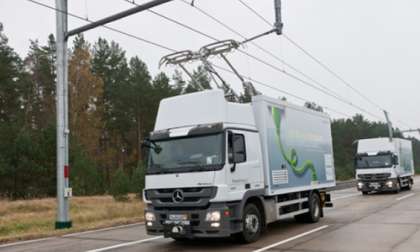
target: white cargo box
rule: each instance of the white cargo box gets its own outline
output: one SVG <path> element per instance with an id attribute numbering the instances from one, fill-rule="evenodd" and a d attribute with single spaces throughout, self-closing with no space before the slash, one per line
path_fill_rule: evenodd
<path id="1" fill-rule="evenodd" d="M 331 129 L 331 122 L 329 116 L 324 113 L 297 106 L 284 101 L 263 96 L 258 96 L 253 98 L 252 104 L 257 128 L 260 133 L 265 177 L 266 195 L 272 195 L 331 187 L 335 187 L 335 171 L 333 157 L 333 151 Z"/>

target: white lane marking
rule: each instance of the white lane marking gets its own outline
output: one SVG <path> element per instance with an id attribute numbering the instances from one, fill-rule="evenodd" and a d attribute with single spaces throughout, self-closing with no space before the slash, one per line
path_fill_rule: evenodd
<path id="1" fill-rule="evenodd" d="M 124 225 L 122 225 L 111 227 L 99 229 L 85 231 L 76 233 L 71 233 L 66 235 L 60 236 L 63 237 L 72 237 L 80 235 L 94 233 L 98 232 L 107 231 L 118 229 L 126 228 L 128 227 L 144 225 L 144 222 L 138 222 L 140 223 L 135 223 Z"/>
<path id="2" fill-rule="evenodd" d="M 0 248 L 23 245 L 25 244 L 39 242 L 45 241 L 58 238 L 61 237 L 71 237 L 80 235 L 85 234 L 93 233 L 97 232 L 106 231 L 124 228 L 139 225 L 144 225 L 144 222 L 138 222 L 140 223 L 136 223 L 124 225 L 100 229 L 85 231 L 84 232 L 72 233 L 66 235 L 49 237 L 45 238 L 28 240 L 24 241 L 16 242 L 12 243 L 0 244 Z"/>
<path id="3" fill-rule="evenodd" d="M 151 241 L 163 238 L 163 236 L 157 236 L 159 237 L 155 237 L 141 240 L 124 243 L 119 244 L 107 247 L 96 249 L 85 251 L 88 252 L 97 252 L 106 251 L 119 248 L 124 247 L 130 246 L 143 243 L 150 241 Z"/>
<path id="4" fill-rule="evenodd" d="M 408 194 L 404 196 L 397 198 L 395 199 L 398 201 L 411 197 L 415 195 L 415 193 L 411 193 L 409 194 Z"/>
<path id="5" fill-rule="evenodd" d="M 289 238 L 285 240 L 275 243 L 257 250 L 252 251 L 254 252 L 262 252 L 286 243 L 300 238 L 305 236 L 319 231 L 324 229 L 328 227 L 328 225 L 324 225 L 324 226 L 319 227 L 303 233 Z"/>
<path id="6" fill-rule="evenodd" d="M 9 243 L 1 245 L 0 244 L 0 248 L 4 248 L 14 246 L 24 245 L 25 244 L 38 242 L 54 239 L 58 237 L 49 237 L 47 238 L 38 239 L 23 241 L 19 242 Z"/>
<path id="7" fill-rule="evenodd" d="M 360 195 L 360 193 L 355 193 L 351 194 L 338 197 L 334 198 L 336 197 L 332 197 L 332 200 L 338 200 L 347 198 L 354 197 Z"/>

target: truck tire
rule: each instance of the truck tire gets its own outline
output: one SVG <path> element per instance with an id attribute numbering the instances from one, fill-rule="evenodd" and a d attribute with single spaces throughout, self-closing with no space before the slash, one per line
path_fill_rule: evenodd
<path id="1" fill-rule="evenodd" d="M 368 195 L 368 191 L 362 191 L 362 195 Z"/>
<path id="2" fill-rule="evenodd" d="M 318 222 L 321 216 L 322 210 L 319 195 L 316 193 L 311 193 L 308 200 L 308 206 L 309 212 L 302 214 L 294 216 L 295 220 L 298 222 L 314 223 Z"/>
<path id="3" fill-rule="evenodd" d="M 251 203 L 246 205 L 243 211 L 242 222 L 242 232 L 238 233 L 236 237 L 240 242 L 245 243 L 250 243 L 254 242 L 258 240 L 262 232 L 263 225 L 262 220 L 263 222 L 262 217 L 259 208 L 254 204 Z"/>
<path id="4" fill-rule="evenodd" d="M 401 190 L 401 184 L 399 179 L 397 179 L 396 185 L 396 189 L 394 191 L 395 194 L 398 194 Z"/>
<path id="5" fill-rule="evenodd" d="M 321 214 L 322 211 L 320 201 L 319 195 L 316 193 L 311 193 L 309 199 L 309 211 L 306 216 L 307 222 L 314 223 L 319 221 Z"/>
<path id="6" fill-rule="evenodd" d="M 412 186 L 413 184 L 411 178 L 410 180 L 409 178 L 408 183 L 406 187 L 407 190 L 412 190 Z"/>

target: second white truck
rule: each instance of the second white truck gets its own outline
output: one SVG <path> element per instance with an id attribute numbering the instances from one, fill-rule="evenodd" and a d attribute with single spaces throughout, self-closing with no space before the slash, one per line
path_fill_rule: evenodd
<path id="1" fill-rule="evenodd" d="M 145 144 L 150 150 L 144 194 L 146 204 L 145 215 L 147 233 L 151 235 L 162 235 L 179 240 L 189 239 L 197 237 L 227 237 L 234 235 L 246 242 L 252 242 L 258 239 L 267 224 L 278 220 L 293 217 L 301 221 L 316 222 L 323 216 L 323 206 L 333 206 L 326 189 L 335 186 L 335 172 L 334 168 L 330 118 L 324 113 L 293 105 L 287 102 L 262 96 L 253 97 L 252 103 L 246 104 L 231 103 L 226 101 L 222 90 L 215 90 L 183 95 L 165 99 L 161 101 L 154 130 Z"/>
<path id="2" fill-rule="evenodd" d="M 356 178 L 358 182 L 357 185 L 358 190 L 362 192 L 365 195 L 373 191 L 379 192 L 382 191 L 392 191 L 398 193 L 402 188 L 411 189 L 413 183 L 414 169 L 414 165 L 411 141 L 394 137 L 391 141 L 389 138 L 373 138 L 371 139 L 364 139 L 358 140 L 357 154 L 355 158 Z"/>

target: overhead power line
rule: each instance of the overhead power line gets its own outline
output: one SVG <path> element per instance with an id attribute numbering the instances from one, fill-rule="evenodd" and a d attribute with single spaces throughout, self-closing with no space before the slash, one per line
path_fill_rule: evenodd
<path id="1" fill-rule="evenodd" d="M 103 27 L 114 32 L 121 34 L 139 41 L 156 47 L 162 49 L 172 52 L 176 52 L 177 50 L 161 44 L 143 38 L 121 30 L 108 26 L 103 25 Z M 246 79 L 247 79 L 267 88 L 274 90 L 283 94 L 288 95 L 296 99 L 306 102 L 310 102 L 309 99 L 306 99 L 287 91 L 272 86 L 268 84 L 253 78 L 245 76 L 241 76 Z M 26 0 L 32 3 L 49 9 L 54 11 L 65 12 L 52 6 L 39 2 L 35 0 Z M 85 18 L 79 15 L 74 14 L 70 12 L 67 12 L 68 15 L 72 17 L 83 21 L 92 23 L 93 21 Z M 216 68 L 232 74 L 236 74 L 229 69 L 213 64 Z M 345 115 L 345 113 L 340 112 L 336 110 L 330 109 L 332 108 L 327 108 L 327 109 L 340 114 Z"/>
<path id="2" fill-rule="evenodd" d="M 355 88 L 343 78 L 335 72 L 329 67 L 303 47 L 296 42 L 286 34 L 284 32 L 283 37 L 289 42 L 296 47 L 313 60 L 328 72 L 338 79 L 348 87 L 350 88 L 371 104 L 381 110 L 385 110 L 383 108 L 374 102 L 361 92 Z M 273 26 L 265 17 L 260 14 L 253 8 L 242 0 L 238 0 L 241 4 L 253 13 L 265 23 L 269 26 L 271 27 Z"/>
<path id="3" fill-rule="evenodd" d="M 172 52 L 176 52 L 177 50 L 158 43 L 151 41 L 135 35 L 122 31 L 118 29 L 107 26 L 103 27 L 110 30 L 124 35 L 137 40 L 162 49 L 167 50 Z M 279 92 L 290 96 L 302 101 L 308 101 L 308 100 L 288 92 L 272 86 L 265 83 L 249 77 L 243 76 L 245 78 L 255 82 L 262 86 L 275 90 Z M 35 0 L 27 0 L 27 1 L 46 8 L 56 11 L 63 12 L 63 11 L 56 8 L 52 6 L 39 2 Z M 68 15 L 74 18 L 87 22 L 94 22 L 90 20 L 78 15 L 74 14 L 70 12 L 67 12 Z M 217 65 L 214 65 L 215 67 L 227 72 L 234 74 L 234 72 L 230 70 Z"/>
<path id="4" fill-rule="evenodd" d="M 338 97 L 340 97 L 340 99 L 345 99 L 337 93 L 327 87 L 321 83 L 305 73 L 284 60 L 275 54 L 268 50 L 263 47 L 257 43 L 253 41 L 249 42 L 254 46 L 260 50 L 291 69 L 296 72 L 300 74 L 309 80 L 315 83 L 332 94 Z M 231 32 L 240 37 L 244 40 L 247 40 L 248 38 L 242 34 L 218 19 L 208 13 L 202 9 L 197 6 L 193 6 L 197 10 L 204 15 L 211 19 Z M 183 0 L 181 1 L 185 3 L 185 4 L 190 5 L 189 1 Z M 211 36 L 206 36 L 213 39 L 215 39 Z M 268 24 L 269 22 L 265 19 Z M 128 0 L 123 0 L 126 1 L 130 1 Z M 244 2 L 245 6 L 247 6 Z M 263 18 L 262 15 L 261 18 Z"/>
<path id="5" fill-rule="evenodd" d="M 335 72 L 329 67 L 316 57 L 305 49 L 295 41 L 286 34 L 283 34 L 284 38 L 292 44 L 299 49 L 306 55 L 316 62 L 317 63 L 328 72 L 331 74 L 355 92 L 372 105 L 376 107 L 381 110 L 384 110 L 381 106 L 374 102 L 365 95 L 360 91 L 353 86 L 342 77 Z"/>
<path id="6" fill-rule="evenodd" d="M 298 43 L 290 37 L 287 34 L 283 33 L 284 38 L 300 50 L 319 65 L 325 70 L 339 80 L 349 88 L 359 95 L 361 97 L 366 101 L 375 107 L 382 111 L 386 110 L 381 106 L 375 102 L 353 86 L 352 84 L 347 81 L 340 75 L 334 71 L 328 66 Z M 238 0 L 241 4 L 253 13 L 265 23 L 270 27 L 273 27 L 273 23 L 272 25 L 266 18 L 253 8 L 242 0 Z M 407 126 L 408 126 L 408 124 L 400 120 L 395 120 Z"/>
<path id="7" fill-rule="evenodd" d="M 163 45 L 143 38 L 123 31 L 109 26 L 107 25 L 103 25 L 104 28 L 121 34 L 132 38 L 137 40 L 162 49 L 174 52 L 177 51 Z M 35 0 L 27 0 L 27 1 L 46 8 L 63 13 L 64 11 L 58 9 L 54 7 L 40 2 Z M 72 17 L 86 22 L 93 23 L 94 21 L 85 18 L 79 15 L 74 14 L 69 12 L 67 12 L 68 15 Z"/>
<path id="8" fill-rule="evenodd" d="M 287 66 L 300 74 L 311 81 L 317 84 L 317 86 L 294 75 L 290 73 L 285 70 L 280 68 L 249 53 L 239 49 L 240 52 L 257 61 L 271 68 L 284 74 L 293 79 L 294 79 L 303 84 L 311 87 L 323 93 L 340 101 L 376 118 L 376 119 L 383 120 L 380 116 L 374 114 L 360 107 L 345 99 L 327 87 L 285 61 L 261 46 L 254 42 L 250 42 L 255 46 L 269 55 Z M 230 31 L 244 39 L 246 39 L 246 37 L 221 21 L 213 16 L 202 9 L 194 5 L 193 7 L 203 14 L 224 27 Z M 239 1 L 256 14 L 258 13 L 243 1 L 239 0 Z M 266 22 L 270 24 L 268 20 L 264 19 L 261 15 L 257 15 L 261 18 Z M 191 5 L 187 0 L 181 0 L 186 4 Z M 208 37 L 213 37 L 209 35 Z M 321 88 L 317 87 L 320 86 Z"/>
<path id="9" fill-rule="evenodd" d="M 269 21 L 264 16 L 259 13 L 249 5 L 242 0 L 238 0 L 241 4 L 257 16 L 264 22 L 270 26 L 271 27 L 274 25 Z"/>
<path id="10" fill-rule="evenodd" d="M 324 93 L 326 92 L 331 93 L 329 95 L 342 100 L 346 100 L 338 94 L 331 90 L 327 87 L 306 74 L 269 51 L 253 41 L 250 43 L 259 49 L 293 70 L 315 83 L 323 89 L 318 88 L 311 85 L 311 86 L 320 91 Z M 198 29 L 192 27 L 160 13 L 156 11 L 152 10 L 147 10 L 150 12 L 160 17 L 178 25 L 184 28 L 210 39 L 216 41 L 220 40 L 215 37 L 203 32 Z M 206 12 L 198 7 L 193 6 L 202 13 L 213 20 L 222 25 L 230 31 L 239 36 L 245 40 L 249 39 L 243 35 Z M 272 68 L 273 68 L 273 65 L 261 60 L 255 56 L 252 55 L 244 51 L 239 49 L 240 52 Z M 134 5 L 140 5 L 136 3 L 129 0 L 122 0 Z M 183 0 L 182 1 L 187 4 L 190 5 L 189 1 Z M 281 70 L 284 74 L 288 75 L 287 71 Z M 348 100 L 346 103 L 351 104 Z M 279 70 L 275 66 L 274 69 Z"/>

